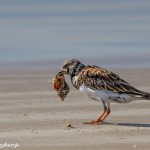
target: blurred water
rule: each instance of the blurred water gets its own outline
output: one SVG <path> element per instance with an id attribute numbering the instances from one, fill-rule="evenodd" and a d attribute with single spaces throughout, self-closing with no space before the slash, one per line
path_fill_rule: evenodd
<path id="1" fill-rule="evenodd" d="M 0 64 L 0 68 L 5 68 L 9 66 L 32 67 L 56 66 L 66 59 L 75 58 L 82 60 L 86 63 L 90 63 L 106 65 L 111 67 L 116 66 L 150 67 L 150 1 L 148 0 L 97 0 L 0 0 Z"/>

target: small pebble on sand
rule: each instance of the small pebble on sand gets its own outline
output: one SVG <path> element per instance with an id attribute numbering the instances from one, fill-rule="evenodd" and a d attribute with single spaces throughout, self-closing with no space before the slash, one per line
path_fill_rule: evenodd
<path id="1" fill-rule="evenodd" d="M 68 123 L 67 126 L 69 128 L 73 128 L 73 127 L 71 123 Z"/>

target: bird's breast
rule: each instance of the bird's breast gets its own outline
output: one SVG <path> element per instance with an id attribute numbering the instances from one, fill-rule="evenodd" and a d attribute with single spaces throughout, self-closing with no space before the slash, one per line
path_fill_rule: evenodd
<path id="1" fill-rule="evenodd" d="M 100 101 L 101 101 L 101 97 L 102 97 L 105 95 L 102 95 L 101 91 L 99 89 L 99 93 L 98 95 L 97 89 L 96 91 L 87 87 L 87 86 L 83 84 L 79 87 L 79 91 L 83 93 L 89 97 L 95 100 Z M 99 95 L 100 94 L 101 93 L 101 96 Z"/>
<path id="2" fill-rule="evenodd" d="M 83 82 L 83 80 L 80 80 L 82 79 L 78 76 L 74 76 L 71 81 L 72 81 L 73 86 L 79 90 L 79 89 Z"/>

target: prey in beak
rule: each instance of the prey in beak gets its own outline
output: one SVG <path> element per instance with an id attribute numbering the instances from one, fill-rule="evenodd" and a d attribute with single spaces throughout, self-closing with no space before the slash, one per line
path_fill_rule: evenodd
<path id="1" fill-rule="evenodd" d="M 62 71 L 61 71 L 51 80 L 47 82 L 53 83 L 52 84 L 53 88 L 55 89 L 58 95 L 63 102 L 65 98 L 70 91 L 70 89 L 67 83 L 66 83 L 64 75 Z"/>

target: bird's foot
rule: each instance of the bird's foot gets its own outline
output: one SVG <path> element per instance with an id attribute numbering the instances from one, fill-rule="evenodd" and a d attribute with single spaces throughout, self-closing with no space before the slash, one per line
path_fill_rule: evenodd
<path id="1" fill-rule="evenodd" d="M 86 122 L 82 122 L 85 124 L 96 124 L 96 125 L 104 123 L 103 122 L 103 120 L 92 120 L 94 121 Z"/>

